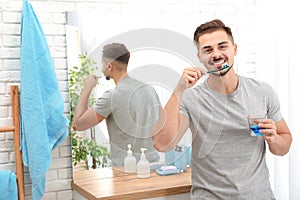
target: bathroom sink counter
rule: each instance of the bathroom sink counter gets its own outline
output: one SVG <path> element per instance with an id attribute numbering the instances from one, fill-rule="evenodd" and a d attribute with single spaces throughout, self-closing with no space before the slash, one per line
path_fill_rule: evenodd
<path id="1" fill-rule="evenodd" d="M 90 170 L 75 171 L 73 176 L 72 188 L 86 198 L 92 200 L 97 200 L 130 199 L 130 200 L 137 199 L 143 199 L 147 198 L 158 197 L 180 194 L 189 192 L 191 188 L 191 169 L 189 168 L 184 172 L 175 175 L 163 176 L 158 176 L 155 172 L 151 172 L 151 177 L 143 179 L 137 177 L 136 173 L 131 174 L 123 172 L 123 168 L 104 168 L 100 169 Z"/>

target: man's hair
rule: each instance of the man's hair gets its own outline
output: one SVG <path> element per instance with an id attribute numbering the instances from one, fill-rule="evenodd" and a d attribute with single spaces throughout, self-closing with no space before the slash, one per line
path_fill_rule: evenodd
<path id="1" fill-rule="evenodd" d="M 200 26 L 197 27 L 194 33 L 194 40 L 195 44 L 198 44 L 198 40 L 200 36 L 206 33 L 211 33 L 215 31 L 222 30 L 226 32 L 233 44 L 234 42 L 234 41 L 231 29 L 230 28 L 225 26 L 225 25 L 221 20 L 217 19 L 210 21 L 200 25 Z"/>
<path id="2" fill-rule="evenodd" d="M 102 54 L 103 58 L 111 59 L 111 60 L 120 62 L 126 64 L 128 64 L 130 56 L 130 52 L 128 50 L 125 46 L 124 44 L 117 43 L 114 43 L 106 45 L 103 48 Z"/>

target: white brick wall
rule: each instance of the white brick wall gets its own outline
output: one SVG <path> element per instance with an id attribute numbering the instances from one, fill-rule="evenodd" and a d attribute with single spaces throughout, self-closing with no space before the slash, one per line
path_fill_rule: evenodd
<path id="1" fill-rule="evenodd" d="M 70 11 L 93 11 L 115 13 L 134 13 L 141 14 L 145 13 L 160 14 L 168 13 L 200 14 L 202 17 L 201 21 L 205 19 L 219 18 L 231 26 L 234 32 L 236 40 L 239 46 L 240 54 L 245 55 L 239 58 L 245 66 L 255 63 L 254 39 L 246 35 L 253 31 L 255 20 L 255 0 L 247 0 L 243 1 L 237 0 L 174 0 L 151 0 L 147 1 L 135 0 L 46 0 L 29 0 L 35 10 L 44 30 L 51 52 L 54 62 L 59 84 L 65 104 L 65 113 L 68 117 L 69 111 L 69 102 L 68 93 L 66 47 L 65 31 L 66 17 L 65 12 Z M 0 126 L 7 126 L 12 124 L 9 91 L 10 85 L 19 84 L 20 80 L 20 63 L 19 59 L 20 47 L 20 19 L 23 0 L 2 0 L 0 3 Z M 46 192 L 43 199 L 48 200 L 73 199 L 73 195 L 70 184 L 72 177 L 72 168 L 70 138 L 68 139 L 56 149 L 52 153 L 53 158 L 51 167 L 47 175 L 47 181 Z M 0 134 L 0 169 L 14 169 L 12 136 L 9 132 L 5 134 Z M 25 169 L 25 184 L 26 199 L 31 199 L 31 190 L 28 169 Z M 255 69 L 246 67 L 237 69 L 241 72 L 250 75 L 255 72 Z"/>

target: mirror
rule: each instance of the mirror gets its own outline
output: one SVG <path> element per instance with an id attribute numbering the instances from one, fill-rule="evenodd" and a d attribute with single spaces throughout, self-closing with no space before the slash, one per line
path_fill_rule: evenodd
<path id="1" fill-rule="evenodd" d="M 110 43 L 117 42 L 125 44 L 131 54 L 128 69 L 129 76 L 153 86 L 156 91 L 163 107 L 165 105 L 178 81 L 185 67 L 190 66 L 201 66 L 196 55 L 196 49 L 192 39 L 195 28 L 199 25 L 197 20 L 191 21 L 191 19 L 196 19 L 200 16 L 189 14 L 167 14 L 143 15 L 125 14 L 85 13 L 73 12 L 68 14 L 67 40 L 68 62 L 69 71 L 74 70 L 74 66 L 80 66 L 83 59 L 90 59 L 96 62 L 91 67 L 95 74 L 101 74 L 101 58 L 103 46 Z M 92 138 L 99 144 L 110 150 L 109 139 L 106 124 L 104 120 L 92 129 L 82 133 L 82 137 Z M 98 85 L 94 90 L 93 97 L 98 98 L 107 90 L 115 86 L 113 80 L 107 81 L 103 76 L 99 81 Z M 190 147 L 191 141 L 191 133 L 188 131 L 180 143 Z M 79 170 L 83 169 L 84 164 L 80 165 L 76 162 L 77 167 L 73 168 Z M 160 161 L 164 162 L 165 158 L 164 153 L 160 153 Z M 87 55 L 79 60 L 77 55 Z M 110 166 L 109 162 L 101 167 Z M 88 161 L 88 165 L 92 165 L 92 161 Z M 76 74 L 80 78 L 83 74 Z M 73 149 L 73 154 L 76 150 L 77 149 Z"/>

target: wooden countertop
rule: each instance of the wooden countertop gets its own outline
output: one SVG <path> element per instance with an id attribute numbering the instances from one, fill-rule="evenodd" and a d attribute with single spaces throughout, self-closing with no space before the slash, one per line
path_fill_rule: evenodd
<path id="1" fill-rule="evenodd" d="M 151 172 L 151 177 L 143 179 L 137 177 L 136 173 L 131 174 L 123 172 L 123 168 L 102 168 L 102 169 L 75 171 L 73 177 L 72 188 L 88 199 L 92 200 L 123 199 L 131 199 L 129 200 L 137 199 L 157 197 L 163 196 L 172 195 L 189 192 L 191 188 L 191 170 L 192 169 L 188 168 L 187 172 L 183 172 L 179 174 L 174 175 L 162 176 L 157 175 L 155 172 Z"/>

